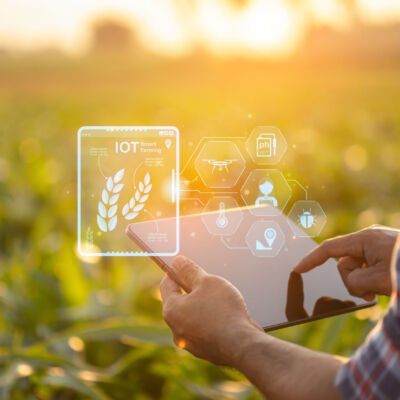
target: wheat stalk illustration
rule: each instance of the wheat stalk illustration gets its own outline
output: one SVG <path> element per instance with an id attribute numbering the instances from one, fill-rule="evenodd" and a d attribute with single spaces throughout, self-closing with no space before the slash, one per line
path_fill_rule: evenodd
<path id="1" fill-rule="evenodd" d="M 121 168 L 114 176 L 114 178 L 108 177 L 106 184 L 106 188 L 102 192 L 101 200 L 98 205 L 97 223 L 100 230 L 104 232 L 113 231 L 117 224 L 117 211 L 118 207 L 117 203 L 119 198 L 119 193 L 125 184 L 119 183 L 122 180 L 125 170 Z"/>
<path id="2" fill-rule="evenodd" d="M 143 182 L 139 181 L 138 188 L 135 192 L 134 196 L 132 196 L 128 203 L 125 204 L 122 210 L 122 214 L 126 220 L 133 220 L 145 206 L 145 203 L 149 197 L 149 193 L 152 189 L 152 185 L 150 182 L 150 176 L 148 172 L 144 178 Z"/>

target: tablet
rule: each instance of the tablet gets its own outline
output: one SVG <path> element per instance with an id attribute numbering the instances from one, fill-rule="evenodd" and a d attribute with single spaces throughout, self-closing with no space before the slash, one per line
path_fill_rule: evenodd
<path id="1" fill-rule="evenodd" d="M 356 310 L 374 305 L 376 301 L 369 302 L 350 295 L 346 289 L 337 270 L 335 260 L 329 260 L 323 265 L 307 273 L 300 275 L 292 272 L 293 267 L 316 245 L 313 239 L 307 237 L 297 224 L 281 213 L 261 218 L 253 213 L 250 208 L 238 208 L 227 210 L 179 217 L 180 237 L 168 234 L 175 229 L 176 219 L 172 218 L 134 223 L 127 227 L 127 234 L 133 241 L 144 253 L 163 254 L 164 249 L 176 244 L 180 254 L 187 256 L 209 273 L 224 277 L 240 290 L 246 303 L 251 318 L 268 331 Z M 173 256 L 160 256 L 151 257 L 165 271 L 170 273 Z M 160 240 L 163 236 L 178 241 L 172 244 L 165 240 Z"/>

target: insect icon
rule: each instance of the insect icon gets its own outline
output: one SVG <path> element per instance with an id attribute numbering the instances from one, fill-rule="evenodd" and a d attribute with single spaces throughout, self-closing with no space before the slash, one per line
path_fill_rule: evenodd
<path id="1" fill-rule="evenodd" d="M 307 229 L 311 228 L 314 224 L 315 223 L 315 219 L 314 215 L 311 214 L 311 210 L 305 212 L 303 208 L 303 214 L 299 216 L 299 222 L 300 224 L 303 228 Z"/>

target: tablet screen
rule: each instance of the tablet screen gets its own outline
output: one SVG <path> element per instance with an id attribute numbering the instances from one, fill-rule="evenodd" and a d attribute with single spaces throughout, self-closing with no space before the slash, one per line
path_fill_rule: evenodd
<path id="1" fill-rule="evenodd" d="M 329 260 L 323 265 L 305 274 L 299 275 L 291 272 L 297 262 L 316 246 L 314 240 L 308 237 L 285 215 L 281 213 L 261 218 L 255 215 L 247 208 L 242 208 L 201 214 L 180 217 L 180 253 L 192 259 L 209 273 L 224 277 L 239 289 L 245 300 L 251 317 L 266 330 L 270 330 L 310 320 L 337 314 L 372 305 L 374 301 L 369 303 L 362 299 L 349 295 L 337 270 L 335 260 Z M 154 245 L 148 238 L 147 231 L 153 227 L 147 222 L 129 225 L 130 232 L 143 241 L 144 246 L 151 249 Z M 175 219 L 158 220 L 158 229 L 162 232 L 167 232 L 174 227 Z M 161 257 L 170 266 L 174 257 Z M 221 235 L 230 228 L 229 236 Z"/>

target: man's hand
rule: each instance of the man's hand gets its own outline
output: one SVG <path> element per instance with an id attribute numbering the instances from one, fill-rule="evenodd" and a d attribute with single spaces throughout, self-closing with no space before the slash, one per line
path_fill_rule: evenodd
<path id="1" fill-rule="evenodd" d="M 376 294 L 390 295 L 392 290 L 390 268 L 393 248 L 400 231 L 398 230 L 378 226 L 374 226 L 355 233 L 350 234 L 327 240 L 310 252 L 294 269 L 295 272 L 300 273 L 306 272 L 322 264 L 331 257 L 340 257 L 339 261 L 337 266 L 343 281 L 348 290 L 351 295 L 363 298 L 368 301 L 372 301 Z"/>
<path id="2" fill-rule="evenodd" d="M 167 276 L 163 279 L 160 289 L 163 301 L 163 317 L 173 332 L 175 344 L 179 347 L 184 348 L 196 356 L 210 361 L 216 364 L 234 366 L 239 363 L 246 346 L 252 339 L 255 333 L 258 334 L 264 330 L 251 320 L 242 296 L 236 288 L 223 278 L 208 274 L 190 260 L 182 256 L 177 256 L 173 263 L 173 269 L 178 277 L 192 292 L 184 295 L 179 286 Z"/>
<path id="3" fill-rule="evenodd" d="M 193 262 L 182 256 L 178 256 L 173 263 L 173 270 L 184 285 L 191 291 L 187 294 L 183 294 L 179 286 L 168 277 L 163 278 L 160 289 L 163 301 L 163 312 L 164 318 L 172 330 L 175 343 L 195 355 L 217 364 L 230 366 L 236 368 L 248 377 L 268 399 L 303 400 L 316 399 L 335 400 L 340 398 L 334 386 L 334 382 L 337 371 L 343 366 L 343 361 L 328 355 L 309 350 L 277 339 L 264 333 L 262 329 L 251 320 L 242 297 L 238 290 L 223 278 L 208 274 Z"/>

